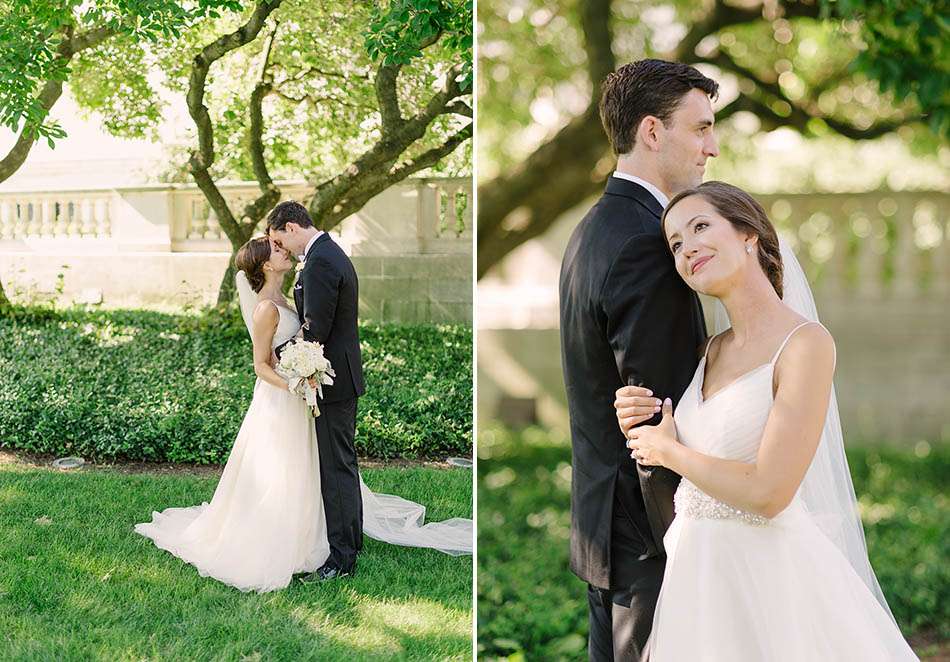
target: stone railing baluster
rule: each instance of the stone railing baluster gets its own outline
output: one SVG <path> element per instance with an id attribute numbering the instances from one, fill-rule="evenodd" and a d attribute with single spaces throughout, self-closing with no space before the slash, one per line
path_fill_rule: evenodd
<path id="1" fill-rule="evenodd" d="M 892 293 L 898 296 L 905 297 L 915 294 L 920 290 L 920 282 L 918 273 L 919 255 L 915 240 L 914 213 L 913 204 L 908 200 L 895 201 L 890 198 L 884 198 L 879 205 L 879 209 L 886 216 L 894 218 L 896 233 L 896 244 L 894 248 L 894 278 L 891 289 Z"/>
<path id="2" fill-rule="evenodd" d="M 469 179 L 462 185 L 461 190 L 465 199 L 465 205 L 461 219 L 461 231 L 458 238 L 463 241 L 469 242 L 474 238 L 473 193 L 472 181 Z"/>
<path id="3" fill-rule="evenodd" d="M 14 238 L 15 227 L 14 218 L 15 203 L 9 200 L 4 199 L 0 199 L 0 240 L 9 240 Z"/>

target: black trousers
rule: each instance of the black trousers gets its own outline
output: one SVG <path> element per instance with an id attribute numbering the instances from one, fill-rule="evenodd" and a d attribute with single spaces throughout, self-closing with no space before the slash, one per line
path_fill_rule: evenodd
<path id="1" fill-rule="evenodd" d="M 603 662 L 622 661 L 639 662 L 643 657 L 650 632 L 664 571 L 665 560 L 652 558 L 633 562 L 638 566 L 638 578 L 627 588 L 617 590 L 596 588 L 588 584 L 589 624 L 590 628 L 588 653 L 591 662 Z"/>
<path id="2" fill-rule="evenodd" d="M 357 398 L 336 402 L 319 404 L 321 414 L 315 420 L 320 466 L 321 485 L 330 551 L 328 563 L 348 572 L 355 568 L 357 554 L 362 547 L 362 503 L 357 460 L 354 442 L 356 426 Z"/>

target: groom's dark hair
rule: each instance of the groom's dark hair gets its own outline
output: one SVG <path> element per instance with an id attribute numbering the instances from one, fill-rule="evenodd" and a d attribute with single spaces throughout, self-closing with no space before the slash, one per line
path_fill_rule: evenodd
<path id="1" fill-rule="evenodd" d="M 602 84 L 599 108 L 602 122 L 615 153 L 621 155 L 632 151 L 640 123 L 648 114 L 656 117 L 666 126 L 684 96 L 694 89 L 699 89 L 714 100 L 718 94 L 718 83 L 702 74 L 692 66 L 655 59 L 644 59 L 627 64 L 608 75 Z"/>
<path id="2" fill-rule="evenodd" d="M 274 207 L 268 215 L 267 220 L 267 230 L 268 234 L 272 230 L 283 231 L 288 223 L 293 223 L 302 228 L 314 227 L 314 224 L 306 208 L 296 201 L 289 200 L 280 203 Z"/>

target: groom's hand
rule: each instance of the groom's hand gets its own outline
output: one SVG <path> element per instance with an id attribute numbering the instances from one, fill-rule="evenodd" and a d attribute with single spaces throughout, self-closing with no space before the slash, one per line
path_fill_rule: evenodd
<path id="1" fill-rule="evenodd" d="M 614 404 L 620 428 L 625 437 L 631 428 L 650 419 L 661 410 L 662 400 L 654 397 L 652 391 L 644 387 L 634 386 L 624 386 L 616 391 Z"/>

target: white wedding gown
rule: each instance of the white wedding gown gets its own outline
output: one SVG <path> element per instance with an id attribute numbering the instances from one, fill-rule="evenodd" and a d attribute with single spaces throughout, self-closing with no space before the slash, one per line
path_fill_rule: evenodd
<path id="1" fill-rule="evenodd" d="M 783 512 L 771 520 L 733 508 L 702 492 L 684 478 L 675 495 L 676 516 L 663 541 L 668 557 L 648 648 L 649 662 L 717 662 L 892 661 L 917 659 L 890 617 L 835 544 L 818 528 L 804 507 L 799 494 Z M 680 442 L 703 453 L 720 458 L 754 462 L 773 400 L 772 381 L 775 362 L 785 345 L 784 341 L 770 362 L 752 370 L 704 401 L 702 394 L 706 357 L 702 359 L 673 416 Z"/>
<path id="2" fill-rule="evenodd" d="M 319 459 L 314 421 L 304 400 L 258 379 L 250 404 L 211 502 L 196 506 L 153 512 L 152 522 L 135 525 L 135 531 L 151 540 L 160 548 L 195 566 L 201 576 L 210 577 L 244 591 L 266 592 L 287 587 L 295 573 L 312 572 L 324 563 L 330 554 L 320 483 Z M 365 534 L 378 540 L 406 546 L 429 547 L 454 555 L 470 554 L 473 547 L 472 520 L 459 518 L 423 525 L 425 507 L 396 496 L 372 493 L 361 480 Z M 293 338 L 301 328 L 295 311 L 279 306 L 279 321 L 272 344 L 273 348 Z"/>

